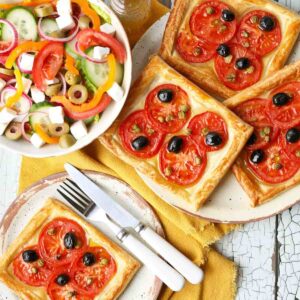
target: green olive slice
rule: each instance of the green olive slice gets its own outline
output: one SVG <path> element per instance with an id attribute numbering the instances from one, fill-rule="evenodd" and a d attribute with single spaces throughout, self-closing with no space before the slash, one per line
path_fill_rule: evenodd
<path id="1" fill-rule="evenodd" d="M 45 92 L 45 93 L 48 97 L 52 97 L 59 94 L 60 90 L 61 92 L 62 84 L 60 83 L 56 83 L 58 84 L 55 84 L 48 86 Z"/>
<path id="2" fill-rule="evenodd" d="M 8 139 L 13 140 L 19 140 L 21 137 L 22 136 L 21 125 L 20 123 L 12 122 L 5 131 L 5 135 Z"/>
<path id="3" fill-rule="evenodd" d="M 91 23 L 91 19 L 88 16 L 84 15 L 80 17 L 79 20 L 79 25 L 80 29 L 85 29 L 90 28 Z"/>
<path id="4" fill-rule="evenodd" d="M 73 74 L 72 72 L 68 71 L 67 71 L 65 75 L 65 79 L 67 83 L 68 84 L 72 86 L 72 85 L 76 85 L 76 84 L 80 83 L 81 79 L 80 75 Z"/>
<path id="5" fill-rule="evenodd" d="M 64 148 L 69 148 L 73 146 L 76 142 L 76 139 L 70 134 L 65 134 L 60 137 L 59 142 L 60 147 L 66 149 Z"/>
<path id="6" fill-rule="evenodd" d="M 14 76 L 14 71 L 9 69 L 4 68 L 0 68 L 0 73 L 6 75 L 10 76 Z"/>
<path id="7" fill-rule="evenodd" d="M 40 18 L 49 16 L 53 14 L 54 13 L 54 9 L 52 5 L 48 3 L 49 4 L 42 4 L 38 6 L 34 9 L 36 15 Z"/>
<path id="8" fill-rule="evenodd" d="M 74 85 L 69 88 L 68 93 L 69 100 L 74 104 L 81 104 L 87 101 L 88 97 L 88 91 L 86 87 L 82 85 L 78 84 L 79 85 Z"/>
<path id="9" fill-rule="evenodd" d="M 65 123 L 61 124 L 50 124 L 48 127 L 49 132 L 51 136 L 58 137 L 60 137 L 68 133 L 70 129 L 68 123 Z"/>

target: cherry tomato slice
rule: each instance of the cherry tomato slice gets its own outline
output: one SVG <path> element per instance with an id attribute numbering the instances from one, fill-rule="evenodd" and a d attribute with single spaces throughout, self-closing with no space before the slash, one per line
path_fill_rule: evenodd
<path id="1" fill-rule="evenodd" d="M 249 168 L 258 178 L 264 182 L 271 184 L 275 184 L 280 183 L 286 181 L 292 177 L 298 170 L 298 165 L 284 152 L 281 143 L 278 137 L 268 148 L 264 149 L 264 157 L 263 161 L 257 164 L 251 163 L 250 158 L 253 151 L 246 151 L 246 163 Z"/>
<path id="2" fill-rule="evenodd" d="M 149 93 L 146 99 L 145 106 L 146 113 L 149 120 L 155 128 L 161 132 L 166 133 L 173 133 L 177 132 L 182 129 L 190 117 L 191 113 L 190 105 L 187 93 L 182 89 L 178 86 L 171 84 L 165 84 L 158 86 Z M 158 97 L 159 92 L 163 91 L 167 90 L 172 93 L 172 100 L 169 102 L 161 102 Z"/>
<path id="3" fill-rule="evenodd" d="M 190 137 L 195 140 L 195 142 L 208 152 L 215 151 L 219 150 L 225 146 L 228 139 L 227 126 L 223 118 L 217 114 L 212 112 L 206 112 L 196 116 L 189 122 L 188 128 L 191 133 Z M 206 135 L 211 132 L 217 133 L 221 137 L 222 141 L 220 145 L 216 146 L 211 146 L 206 144 Z"/>
<path id="4" fill-rule="evenodd" d="M 249 124 L 254 127 L 254 132 L 248 142 L 246 148 L 250 150 L 254 150 L 264 148 L 270 144 L 279 134 L 279 130 L 276 126 L 275 128 L 267 113 L 269 102 L 269 100 L 260 98 L 256 98 L 244 102 L 234 108 L 234 112 L 242 119 Z M 253 141 L 250 143 L 251 139 Z"/>
<path id="5" fill-rule="evenodd" d="M 260 56 L 263 56 L 273 51 L 280 43 L 282 39 L 281 30 L 279 23 L 276 17 L 272 14 L 268 12 L 259 10 L 255 10 L 248 13 L 244 16 L 240 23 L 236 36 L 239 43 L 245 47 L 251 49 L 252 52 Z M 270 16 L 275 22 L 275 28 L 271 31 L 264 31 L 260 28 L 259 24 L 261 19 L 266 16 Z"/>
<path id="6" fill-rule="evenodd" d="M 164 140 L 165 135 L 153 127 L 147 118 L 146 114 L 144 110 L 139 110 L 131 114 L 124 120 L 119 129 L 119 133 L 122 143 L 124 147 L 127 151 L 135 156 L 142 158 L 149 158 L 155 156 L 158 152 Z M 139 150 L 133 149 L 132 143 L 135 139 L 142 136 L 146 137 L 149 141 L 148 145 Z"/>
<path id="7" fill-rule="evenodd" d="M 74 269 L 73 276 L 75 285 L 78 290 L 86 294 L 91 296 L 99 294 L 102 290 L 114 276 L 117 270 L 116 263 L 111 255 L 102 247 L 96 246 L 98 247 L 90 247 L 86 249 L 83 254 L 79 256 L 73 267 Z M 90 253 L 94 255 L 95 259 L 95 263 L 90 266 L 86 266 L 83 262 L 83 258 L 85 253 Z"/>
<path id="8" fill-rule="evenodd" d="M 64 218 L 56 218 L 49 223 L 45 226 L 40 234 L 38 243 L 42 257 L 50 264 L 57 266 L 66 265 L 72 262 L 76 256 L 80 254 L 85 248 L 87 244 L 86 236 L 84 231 L 82 227 L 74 221 Z M 75 235 L 76 240 L 76 244 L 75 248 L 67 249 L 64 244 L 64 238 L 67 233 L 71 233 Z"/>
<path id="9" fill-rule="evenodd" d="M 284 151 L 288 156 L 292 158 L 293 161 L 297 162 L 297 163 L 299 167 L 300 161 L 300 141 L 294 142 L 296 143 L 291 143 L 287 141 L 286 136 L 288 130 L 286 129 L 282 131 L 280 135 L 280 142 Z M 300 130 L 300 127 L 299 126 L 295 127 L 299 130 Z"/>
<path id="10" fill-rule="evenodd" d="M 240 45 L 236 44 L 229 45 L 232 57 L 229 62 L 228 59 L 230 57 L 223 57 L 218 54 L 215 58 L 215 69 L 219 79 L 224 85 L 233 90 L 236 91 L 242 90 L 252 85 L 260 80 L 262 72 L 262 60 L 249 50 Z M 236 61 L 241 58 L 247 58 L 250 63 L 250 67 L 246 69 L 240 70 L 236 68 Z"/>
<path id="11" fill-rule="evenodd" d="M 170 152 L 168 149 L 168 143 L 166 143 L 160 151 L 159 162 L 160 171 L 166 179 L 175 183 L 179 185 L 184 186 L 195 184 L 202 176 L 204 172 L 206 167 L 207 161 L 206 153 L 198 147 L 192 139 L 186 136 L 180 136 L 183 140 L 182 148 L 179 153 Z"/>
<path id="12" fill-rule="evenodd" d="M 195 36 L 187 33 L 182 33 L 179 34 L 179 35 L 176 42 L 176 49 L 181 57 L 186 61 L 192 63 L 202 63 L 208 61 L 212 59 L 216 53 L 216 46 L 202 41 Z"/>
<path id="13" fill-rule="evenodd" d="M 56 271 L 51 277 L 47 288 L 47 292 L 51 300 L 64 300 L 68 299 L 77 300 L 89 300 L 94 299 L 90 297 L 94 297 L 97 295 L 95 294 L 91 296 L 79 290 L 76 284 L 72 275 L 69 271 L 64 268 L 61 268 L 56 270 Z M 57 276 L 64 275 L 68 276 L 68 283 L 62 286 L 56 283 Z"/>
<path id="14" fill-rule="evenodd" d="M 44 81 L 45 79 L 52 80 L 56 77 L 63 63 L 64 51 L 64 47 L 63 43 L 55 42 L 49 42 L 36 56 L 34 62 L 32 76 L 33 76 L 33 80 L 37 88 L 45 92 L 47 86 Z"/>
<path id="15" fill-rule="evenodd" d="M 236 19 L 229 22 L 223 20 L 221 16 L 223 10 L 228 10 L 233 11 L 229 6 L 222 2 L 218 1 L 205 1 L 194 9 L 193 13 L 190 19 L 190 28 L 193 34 L 205 41 L 215 44 L 219 44 L 224 43 L 230 41 L 234 37 L 237 27 L 237 23 Z"/>
<path id="16" fill-rule="evenodd" d="M 270 117 L 274 124 L 280 128 L 286 129 L 298 125 L 300 122 L 300 82 L 291 82 L 280 87 L 271 92 L 271 100 L 269 103 L 269 110 L 268 110 Z M 290 101 L 286 105 L 277 107 L 273 103 L 272 99 L 273 95 L 281 92 L 286 93 L 292 97 Z"/>
<path id="17" fill-rule="evenodd" d="M 52 273 L 50 266 L 42 259 L 39 250 L 38 246 L 34 246 L 25 248 L 17 255 L 13 262 L 13 272 L 16 277 L 23 282 L 31 286 L 44 286 L 48 283 L 49 277 Z M 25 262 L 22 257 L 22 253 L 26 250 L 35 250 L 39 257 L 38 261 L 32 262 Z"/>

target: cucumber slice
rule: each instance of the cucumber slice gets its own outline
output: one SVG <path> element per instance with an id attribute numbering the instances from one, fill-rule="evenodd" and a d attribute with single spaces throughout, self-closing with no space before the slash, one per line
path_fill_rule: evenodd
<path id="1" fill-rule="evenodd" d="M 44 34 L 48 36 L 49 36 L 52 32 L 60 30 L 55 20 L 50 18 L 44 18 L 41 22 L 41 28 Z"/>
<path id="2" fill-rule="evenodd" d="M 77 59 L 79 56 L 76 51 L 75 48 L 76 39 L 73 39 L 73 40 L 65 44 L 65 48 L 68 54 L 74 58 L 75 59 Z"/>
<path id="3" fill-rule="evenodd" d="M 104 84 L 107 80 L 109 71 L 108 65 L 109 64 L 105 63 L 100 64 L 91 62 L 86 59 L 82 59 L 81 66 L 82 71 L 86 77 L 91 83 L 97 87 L 99 87 Z M 123 65 L 122 65 L 117 62 L 116 65 L 116 76 L 115 81 L 120 84 L 122 83 L 124 70 Z M 89 48 L 86 54 L 92 57 L 93 53 L 93 48 Z"/>
<path id="4" fill-rule="evenodd" d="M 18 6 L 9 10 L 6 14 L 6 19 L 15 25 L 16 29 L 19 34 L 19 39 L 21 40 L 36 41 L 38 37 L 38 33 L 36 20 L 34 16 L 31 11 L 23 7 Z M 6 25 L 3 26 L 2 35 L 2 40 L 7 41 L 11 41 L 12 39 L 12 33 L 10 27 Z"/>
<path id="5" fill-rule="evenodd" d="M 36 113 L 30 116 L 29 119 L 30 124 L 33 129 L 37 124 L 42 125 L 44 125 L 48 127 L 50 123 L 50 120 L 48 116 L 48 109 L 54 106 L 48 102 L 44 101 L 46 102 L 36 103 L 38 104 L 33 104 L 30 110 L 30 113 L 36 112 Z M 41 112 L 40 114 L 37 112 Z"/>

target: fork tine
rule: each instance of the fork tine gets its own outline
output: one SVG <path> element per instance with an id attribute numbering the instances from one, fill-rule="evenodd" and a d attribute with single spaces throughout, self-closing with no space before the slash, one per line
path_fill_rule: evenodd
<path id="1" fill-rule="evenodd" d="M 80 195 L 72 193 L 71 191 L 67 189 L 62 185 L 60 186 L 69 196 L 70 197 L 74 200 L 81 206 L 85 209 L 86 208 L 87 208 L 89 204 L 83 201 L 82 200 L 82 199 L 78 197 Z"/>
<path id="2" fill-rule="evenodd" d="M 83 194 L 84 193 L 80 191 L 82 190 L 77 191 L 79 190 L 76 190 L 67 183 L 65 182 L 63 182 L 63 185 L 67 186 L 68 188 L 78 196 L 80 196 L 82 199 L 86 204 L 87 205 L 91 204 L 92 201 L 89 199 L 87 195 Z M 71 194 L 70 191 L 69 193 Z"/>
<path id="3" fill-rule="evenodd" d="M 92 201 L 86 193 L 73 181 L 70 179 L 68 178 L 65 180 L 69 182 L 78 189 L 85 197 L 91 201 Z"/>
<path id="4" fill-rule="evenodd" d="M 79 205 L 79 204 L 74 201 L 68 196 L 59 189 L 57 189 L 58 193 L 68 202 L 75 208 L 80 212 L 83 214 L 84 214 L 85 210 L 84 208 Z"/>

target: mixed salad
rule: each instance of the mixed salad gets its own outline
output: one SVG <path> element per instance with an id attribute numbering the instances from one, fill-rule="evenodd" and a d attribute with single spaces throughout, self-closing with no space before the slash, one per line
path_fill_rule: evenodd
<path id="1" fill-rule="evenodd" d="M 112 101 L 119 101 L 123 98 L 124 92 L 121 86 L 123 79 L 123 66 L 126 60 L 126 49 L 115 37 L 115 28 L 109 23 L 109 16 L 105 15 L 97 6 L 90 5 L 86 0 L 64 0 L 50 1 L 40 0 L 36 2 L 27 0 L 19 5 L 0 5 L 0 134 L 11 140 L 25 139 L 38 148 L 46 144 L 58 144 L 63 148 L 68 148 L 88 134 L 89 127 L 95 122 L 99 121 L 100 115 Z"/>

